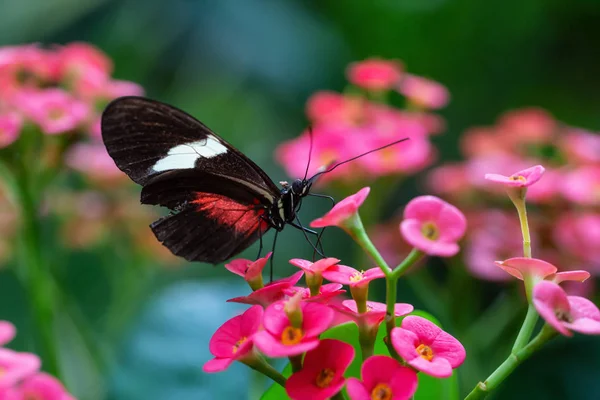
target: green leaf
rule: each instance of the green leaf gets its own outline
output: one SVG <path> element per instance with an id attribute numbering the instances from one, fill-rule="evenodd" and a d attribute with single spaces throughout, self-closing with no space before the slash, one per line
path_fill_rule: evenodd
<path id="1" fill-rule="evenodd" d="M 457 400 L 459 397 L 458 384 L 456 372 L 450 378 L 442 379 L 436 378 L 420 373 L 418 389 L 415 395 L 415 399 L 424 399 Z M 360 378 L 360 369 L 362 362 L 360 346 L 358 339 L 358 328 L 354 323 L 350 322 L 332 328 L 323 333 L 321 338 L 328 338 L 341 340 L 352 345 L 356 352 L 356 357 L 344 375 L 347 377 L 356 377 Z M 271 400 L 288 399 L 284 388 L 274 383 L 262 396 L 260 400 Z M 374 354 L 390 356 L 388 350 L 383 340 L 386 334 L 386 329 L 385 324 L 381 324 L 379 328 L 374 350 Z M 427 319 L 439 326 L 442 326 L 435 317 L 424 311 L 416 310 L 410 315 L 416 315 Z M 282 374 L 287 377 L 291 375 L 291 368 L 288 363 Z M 402 318 L 397 318 L 396 323 L 397 327 L 401 324 Z"/>

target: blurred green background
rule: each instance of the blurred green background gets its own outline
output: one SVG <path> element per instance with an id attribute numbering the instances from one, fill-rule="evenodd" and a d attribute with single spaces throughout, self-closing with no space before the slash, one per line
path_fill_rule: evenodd
<path id="1" fill-rule="evenodd" d="M 449 124 L 446 133 L 433 139 L 442 161 L 458 159 L 458 135 L 472 125 L 491 124 L 499 114 L 509 109 L 531 105 L 545 107 L 560 121 L 594 130 L 600 129 L 600 50 L 600 5 L 599 1 L 519 0 L 489 1 L 467 0 L 208 0 L 204 1 L 80 0 L 0 0 L 0 45 L 39 42 L 45 44 L 87 41 L 99 47 L 114 60 L 116 78 L 139 82 L 149 96 L 178 106 L 199 118 L 263 167 L 275 181 L 288 179 L 272 157 L 276 144 L 298 135 L 307 124 L 303 111 L 307 98 L 318 89 L 342 90 L 345 84 L 344 71 L 349 62 L 375 56 L 402 59 L 409 71 L 435 79 L 447 86 L 453 99 L 441 113 Z M 99 249 L 80 251 L 57 249 L 50 226 L 45 244 L 61 255 L 62 281 L 78 306 L 78 312 L 93 322 L 87 328 L 106 356 L 100 365 L 81 354 L 85 346 L 80 337 L 64 335 L 69 382 L 81 399 L 182 399 L 255 398 L 268 383 L 237 364 L 221 375 L 205 375 L 200 368 L 209 357 L 207 342 L 218 325 L 243 308 L 223 301 L 247 292 L 245 285 L 220 267 L 179 264 L 169 268 L 147 260 L 133 271 L 118 244 L 108 244 Z M 600 346 L 592 338 L 560 339 L 522 366 L 502 387 L 494 398 L 600 399 Z M 14 346 L 29 350 L 28 331 L 33 328 L 22 289 L 7 268 L 0 270 L 0 318 L 14 321 L 20 331 Z M 299 232 L 287 229 L 278 241 L 276 275 L 283 275 L 291 271 L 286 259 L 312 257 Z M 107 262 L 140 282 L 129 292 L 126 286 L 116 305 L 101 264 Z M 387 216 L 423 189 L 419 175 L 400 186 L 392 203 L 384 205 Z M 346 252 L 349 241 L 339 232 L 329 232 L 326 244 L 329 253 L 352 266 L 355 255 Z M 463 393 L 490 373 L 497 361 L 474 370 L 466 364 L 461 379 Z M 302 207 L 305 222 L 323 213 L 328 205 L 315 201 Z M 401 300 L 426 308 L 408 289 L 401 291 Z M 497 360 L 505 357 L 505 346 L 482 357 Z M 499 286 L 481 282 L 484 291 L 497 294 Z M 108 385 L 86 371 L 102 371 Z M 114 319 L 111 331 L 104 330 L 107 315 Z M 520 303 L 514 308 L 519 320 L 525 310 Z M 254 246 L 246 255 L 254 258 Z M 490 320 L 490 335 L 495 326 Z"/>

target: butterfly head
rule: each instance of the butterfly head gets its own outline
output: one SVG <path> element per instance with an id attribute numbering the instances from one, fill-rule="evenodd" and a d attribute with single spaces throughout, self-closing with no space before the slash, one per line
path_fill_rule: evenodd
<path id="1" fill-rule="evenodd" d="M 296 179 L 293 183 L 292 181 L 291 189 L 292 193 L 297 196 L 302 197 L 307 196 L 310 191 L 310 189 L 312 185 L 312 180 L 300 179 Z"/>

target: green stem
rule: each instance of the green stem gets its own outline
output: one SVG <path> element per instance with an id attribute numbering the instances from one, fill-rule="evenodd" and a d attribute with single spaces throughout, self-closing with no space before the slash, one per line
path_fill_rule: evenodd
<path id="1" fill-rule="evenodd" d="M 423 257 L 424 253 L 414 247 L 407 257 L 393 270 L 392 275 L 396 279 L 402 276 L 406 271 Z"/>
<path id="2" fill-rule="evenodd" d="M 292 371 L 295 372 L 302 370 L 302 355 L 298 355 L 296 356 L 291 356 L 289 357 L 290 363 L 292 367 Z"/>
<path id="3" fill-rule="evenodd" d="M 392 329 L 396 328 L 395 317 L 395 306 L 397 295 L 397 285 L 398 277 L 393 275 L 386 277 L 386 318 L 385 316 L 386 330 L 387 334 L 385 339 L 385 343 L 390 353 L 394 358 L 399 359 L 399 357 L 397 353 L 393 347 L 391 340 L 391 335 Z"/>
<path id="4" fill-rule="evenodd" d="M 538 318 L 538 314 L 533 304 L 531 302 L 528 306 L 527 313 L 522 326 L 516 339 L 513 347 L 512 351 L 515 352 L 523 348 L 528 342 L 532 334 L 537 322 Z"/>
<path id="5" fill-rule="evenodd" d="M 516 193 L 509 190 L 508 193 L 511 199 L 517 210 L 521 228 L 523 240 L 523 249 L 524 257 L 528 258 L 532 258 L 530 232 L 528 222 L 526 206 L 525 197 L 525 189 L 521 189 Z"/>
<path id="6" fill-rule="evenodd" d="M 276 370 L 261 357 L 257 357 L 249 360 L 243 361 L 242 362 L 251 368 L 257 371 L 270 378 L 275 382 L 285 388 L 286 379 L 283 375 Z"/>
<path id="7" fill-rule="evenodd" d="M 332 400 L 345 400 L 345 399 L 341 391 L 339 392 L 330 398 Z"/>
<path id="8" fill-rule="evenodd" d="M 516 368 L 544 345 L 547 341 L 556 336 L 556 331 L 546 325 L 538 335 L 525 347 L 517 351 L 513 351 L 510 355 L 488 378 L 485 382 L 479 382 L 469 395 L 464 400 L 484 399 L 490 392 L 498 387 Z"/>
<path id="9" fill-rule="evenodd" d="M 60 379 L 59 363 L 54 334 L 56 297 L 51 277 L 45 264 L 42 254 L 41 237 L 41 229 L 38 217 L 39 208 L 33 190 L 28 172 L 25 168 L 17 188 L 21 208 L 20 255 L 21 267 L 17 274 L 26 288 L 31 302 L 37 330 L 43 347 L 42 354 L 45 370 Z"/>
<path id="10" fill-rule="evenodd" d="M 383 258 L 370 239 L 367 234 L 360 217 L 357 212 L 347 226 L 347 231 L 351 236 L 361 247 L 375 262 L 380 269 L 382 270 L 386 277 L 391 274 L 392 270 Z"/>
<path id="11" fill-rule="evenodd" d="M 376 331 L 374 336 L 372 333 L 365 329 L 359 326 L 359 342 L 361 349 L 361 353 L 363 361 L 370 357 L 374 354 L 374 347 L 376 335 Z"/>

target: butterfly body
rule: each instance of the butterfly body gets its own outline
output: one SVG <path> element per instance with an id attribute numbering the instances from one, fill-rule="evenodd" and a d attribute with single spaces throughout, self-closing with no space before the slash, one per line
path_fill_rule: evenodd
<path id="1" fill-rule="evenodd" d="M 278 188 L 264 171 L 248 158 L 193 117 L 182 111 L 166 104 L 140 97 L 123 97 L 110 102 L 102 116 L 102 137 L 108 152 L 118 167 L 135 182 L 142 185 L 141 203 L 164 206 L 172 210 L 171 214 L 161 218 L 150 225 L 157 239 L 175 254 L 189 260 L 216 264 L 235 256 L 259 239 L 271 228 L 281 232 L 288 223 L 294 225 L 303 198 L 309 194 L 313 179 L 297 179 L 291 185 L 285 184 Z"/>

